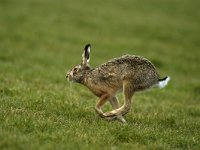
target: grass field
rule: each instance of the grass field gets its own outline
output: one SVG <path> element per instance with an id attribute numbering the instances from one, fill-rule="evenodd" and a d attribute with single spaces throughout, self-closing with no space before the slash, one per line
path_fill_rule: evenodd
<path id="1" fill-rule="evenodd" d="M 200 23 L 199 0 L 153 0 L 149 1 L 137 0 L 94 1 L 90 0 L 77 1 L 63 0 L 0 0 L 0 149 L 22 150 L 32 149 L 36 150 L 51 149 L 107 149 L 111 150 L 132 149 L 200 149 Z M 65 78 L 66 71 L 81 61 L 81 55 L 83 48 L 88 42 L 92 45 L 91 60 L 91 66 L 96 66 L 110 59 L 127 53 L 146 57 L 155 64 L 161 76 L 169 75 L 172 79 L 167 87 L 161 90 L 156 89 L 143 93 L 138 93 L 133 97 L 132 110 L 125 116 L 129 124 L 125 126 L 117 122 L 107 122 L 97 116 L 94 109 L 97 98 L 83 86 L 76 84 L 71 85 Z M 119 94 L 121 105 L 123 102 L 123 96 Z M 106 105 L 105 111 L 110 109 L 110 105 Z"/>

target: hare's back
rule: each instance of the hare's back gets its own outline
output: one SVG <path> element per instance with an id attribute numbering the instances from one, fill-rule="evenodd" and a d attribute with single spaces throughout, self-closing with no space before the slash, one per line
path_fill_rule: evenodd
<path id="1" fill-rule="evenodd" d="M 122 69 L 122 70 L 127 69 L 138 69 L 138 67 L 141 69 L 148 69 L 155 70 L 155 68 L 153 64 L 148 60 L 147 59 L 140 56 L 130 55 L 123 55 L 122 57 L 116 58 L 102 65 L 103 68 L 103 66 L 106 67 L 110 67 L 114 66 L 114 67 Z"/>
<path id="2" fill-rule="evenodd" d="M 159 76 L 154 66 L 150 61 L 145 58 L 139 56 L 129 55 L 123 55 L 122 57 L 116 58 L 102 65 L 101 68 L 105 74 L 109 72 L 109 74 L 115 74 L 115 77 L 119 79 L 126 78 L 133 81 L 137 84 L 141 84 L 148 83 L 149 85 L 154 84 L 159 80 Z"/>
<path id="3" fill-rule="evenodd" d="M 142 75 L 151 74 L 155 76 L 157 75 L 154 65 L 148 60 L 144 58 L 139 56 L 129 55 L 123 55 L 122 57 L 116 58 L 112 60 L 108 61 L 108 62 L 103 64 L 98 67 L 97 66 L 97 70 L 99 70 L 100 75 L 103 74 L 116 74 L 118 77 L 127 75 L 129 76 Z"/>

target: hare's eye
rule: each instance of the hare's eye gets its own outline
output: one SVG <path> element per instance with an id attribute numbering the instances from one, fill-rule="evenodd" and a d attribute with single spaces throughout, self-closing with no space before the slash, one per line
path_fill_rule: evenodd
<path id="1" fill-rule="evenodd" d="M 74 72 L 77 72 L 78 70 L 78 68 L 74 68 Z"/>

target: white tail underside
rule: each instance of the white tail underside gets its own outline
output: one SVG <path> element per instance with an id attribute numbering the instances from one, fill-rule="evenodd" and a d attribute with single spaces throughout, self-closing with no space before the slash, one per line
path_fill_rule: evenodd
<path id="1" fill-rule="evenodd" d="M 162 81 L 158 81 L 160 82 L 156 85 L 160 88 L 163 88 L 167 85 L 170 80 L 170 77 L 168 77 L 164 80 Z"/>

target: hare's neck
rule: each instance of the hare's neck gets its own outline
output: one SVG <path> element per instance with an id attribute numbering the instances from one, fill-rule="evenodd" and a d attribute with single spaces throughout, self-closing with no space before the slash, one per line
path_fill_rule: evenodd
<path id="1" fill-rule="evenodd" d="M 87 71 L 86 72 L 84 75 L 84 80 L 83 78 L 82 84 L 88 87 L 90 87 L 88 86 L 92 83 L 93 77 L 92 78 L 93 74 L 93 72 L 92 74 L 93 69 L 91 69 Z"/>
<path id="2" fill-rule="evenodd" d="M 101 91 L 99 89 L 99 84 L 98 77 L 97 73 L 95 69 L 91 69 L 90 72 L 87 73 L 84 79 L 84 81 L 83 85 L 87 87 L 92 93 L 99 97 L 102 95 Z"/>

